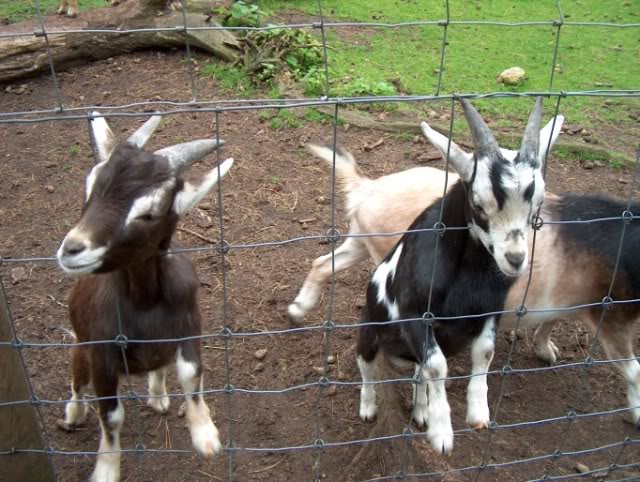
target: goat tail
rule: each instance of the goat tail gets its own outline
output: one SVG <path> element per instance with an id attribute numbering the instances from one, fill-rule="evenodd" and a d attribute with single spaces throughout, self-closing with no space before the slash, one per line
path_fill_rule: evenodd
<path id="1" fill-rule="evenodd" d="M 337 146 L 335 153 L 335 165 L 336 177 L 345 193 L 350 193 L 361 184 L 365 180 L 369 179 L 362 174 L 352 154 L 344 148 Z M 329 165 L 333 165 L 334 159 L 334 152 L 332 147 L 320 146 L 312 144 L 307 144 L 307 148 L 313 155 L 326 161 Z"/>

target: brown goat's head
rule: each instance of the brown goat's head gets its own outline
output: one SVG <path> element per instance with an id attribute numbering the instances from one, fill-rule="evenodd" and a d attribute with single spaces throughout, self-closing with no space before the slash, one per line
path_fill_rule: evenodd
<path id="1" fill-rule="evenodd" d="M 124 143 L 116 144 L 114 136 L 103 117 L 95 117 L 92 122 L 92 129 L 100 161 L 92 170 L 86 179 L 86 199 L 80 220 L 66 236 L 57 253 L 58 262 L 63 270 L 70 274 L 103 273 L 119 269 L 144 260 L 168 248 L 179 217 L 193 207 L 208 194 L 220 177 L 224 176 L 233 164 L 233 159 L 228 159 L 208 173 L 198 186 L 181 180 L 180 174 L 193 163 L 203 158 L 217 148 L 218 144 L 216 140 L 198 140 L 162 149 L 152 154 L 142 149 L 160 122 L 160 116 L 153 116 Z"/>

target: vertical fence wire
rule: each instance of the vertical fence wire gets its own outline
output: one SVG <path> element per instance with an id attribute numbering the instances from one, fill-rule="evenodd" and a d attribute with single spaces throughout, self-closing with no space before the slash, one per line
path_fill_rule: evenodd
<path id="1" fill-rule="evenodd" d="M 331 340 L 331 333 L 335 325 L 334 314 L 336 285 L 335 254 L 336 244 L 339 240 L 339 233 L 336 228 L 337 197 L 336 192 L 336 175 L 337 129 L 339 121 L 339 107 L 337 102 L 334 106 L 332 141 L 333 150 L 331 171 L 330 188 L 331 197 L 330 228 L 327 234 L 327 239 L 330 245 L 331 263 L 330 291 L 326 317 L 323 323 L 321 354 L 322 359 L 319 366 L 322 370 L 319 380 L 315 411 L 315 436 L 314 445 L 317 449 L 315 453 L 313 466 L 314 480 L 320 482 L 322 475 L 322 450 L 324 443 L 322 436 L 322 418 L 321 411 L 324 392 L 329 385 L 329 368 L 328 358 L 330 354 Z M 317 1 L 320 24 L 323 53 L 323 61 L 325 80 L 323 98 L 328 100 L 330 93 L 329 63 L 325 27 L 325 18 L 323 8 L 323 0 Z"/>
<path id="2" fill-rule="evenodd" d="M 36 15 L 40 26 L 40 31 L 35 33 L 36 37 L 40 37 L 44 38 L 46 49 L 47 57 L 54 87 L 53 91 L 57 102 L 57 112 L 62 113 L 64 109 L 63 97 L 60 88 L 57 74 L 55 68 L 50 44 L 41 10 L 41 0 L 35 0 Z"/>
<path id="3" fill-rule="evenodd" d="M 233 440 L 233 397 L 236 392 L 231 382 L 231 361 L 230 357 L 231 343 L 231 338 L 233 327 L 229 320 L 228 291 L 228 275 L 226 266 L 229 249 L 229 245 L 225 238 L 224 211 L 223 180 L 221 170 L 221 163 L 220 112 L 216 111 L 215 116 L 216 156 L 218 173 L 217 192 L 219 214 L 218 218 L 220 238 L 218 249 L 220 258 L 222 285 L 222 318 L 225 361 L 225 385 L 224 389 L 225 399 L 225 409 L 228 435 L 225 448 L 227 453 L 227 480 L 233 481 L 233 452 L 234 447 Z"/>
<path id="4" fill-rule="evenodd" d="M 554 46 L 552 63 L 551 68 L 549 82 L 549 90 L 552 90 L 554 81 L 557 62 L 559 50 L 560 41 L 561 29 L 564 23 L 564 16 L 561 5 L 561 0 L 556 0 L 556 5 L 558 12 L 559 16 L 558 20 L 554 22 L 556 26 L 556 37 Z"/>
<path id="5" fill-rule="evenodd" d="M 185 45 L 191 89 L 191 102 L 197 102 L 197 81 L 195 73 L 195 69 L 191 51 L 191 47 L 189 39 L 187 12 L 187 2 L 184 0 L 181 3 L 181 12 L 183 21 Z"/>
<path id="6" fill-rule="evenodd" d="M 440 59 L 436 91 L 435 95 L 439 96 L 441 91 L 443 75 L 444 75 L 446 47 L 448 43 L 448 29 L 450 21 L 450 9 L 449 0 L 445 0 L 446 16 L 446 20 L 439 22 L 439 25 L 443 26 L 442 42 L 440 54 Z"/>

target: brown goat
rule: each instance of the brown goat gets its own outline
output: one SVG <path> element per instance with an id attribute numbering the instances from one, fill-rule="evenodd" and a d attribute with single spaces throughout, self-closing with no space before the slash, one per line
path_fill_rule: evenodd
<path id="1" fill-rule="evenodd" d="M 152 154 L 141 149 L 160 122 L 160 116 L 153 116 L 124 143 L 117 145 L 104 118 L 93 118 L 92 129 L 101 162 L 94 167 L 86 181 L 86 199 L 80 220 L 66 236 L 57 253 L 59 263 L 64 272 L 83 275 L 72 289 L 69 302 L 70 319 L 79 343 L 100 342 L 76 346 L 73 350 L 72 399 L 67 404 L 63 429 L 72 430 L 86 420 L 87 404 L 84 398 L 91 380 L 98 400 L 102 435 L 96 465 L 91 480 L 98 482 L 114 482 L 120 479 L 120 431 L 124 418 L 124 410 L 118 395 L 119 375 L 149 373 L 149 405 L 157 412 L 166 413 L 170 404 L 165 385 L 165 368 L 172 360 L 176 360 L 178 379 L 186 397 L 186 417 L 194 449 L 205 457 L 212 457 L 221 447 L 218 433 L 202 395 L 201 341 L 195 337 L 201 334 L 201 317 L 197 301 L 198 278 L 192 262 L 183 254 L 167 254 L 179 218 L 206 196 L 216 183 L 231 167 L 233 160 L 229 159 L 206 175 L 201 184 L 196 186 L 184 181 L 179 174 L 190 165 L 215 150 L 217 146 L 216 140 L 199 140 L 162 149 Z M 179 340 L 137 343 L 133 340 L 164 340 Z"/>

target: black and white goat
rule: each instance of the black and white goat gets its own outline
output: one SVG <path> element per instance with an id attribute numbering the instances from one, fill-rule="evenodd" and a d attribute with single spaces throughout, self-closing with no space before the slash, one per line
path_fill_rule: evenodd
<path id="1" fill-rule="evenodd" d="M 539 98 L 528 122 L 520 150 L 514 158 L 505 158 L 488 126 L 468 101 L 462 100 L 463 109 L 472 133 L 475 149 L 472 157 L 453 150 L 449 163 L 461 176 L 446 195 L 421 212 L 409 229 L 433 228 L 439 220 L 448 228 L 439 240 L 436 233 L 407 233 L 377 267 L 369 283 L 362 321 L 368 324 L 361 327 L 357 347 L 357 360 L 363 382 L 361 394 L 360 416 L 367 421 L 376 415 L 375 387 L 370 383 L 376 377 L 375 360 L 381 350 L 393 358 L 414 363 L 421 382 L 416 389 L 413 418 L 421 426 L 428 422 L 428 437 L 433 447 L 444 452 L 450 451 L 453 444 L 453 433 L 445 388 L 448 357 L 471 345 L 472 371 L 467 394 L 467 423 L 474 427 L 487 427 L 489 422 L 486 375 L 494 354 L 495 334 L 498 320 L 497 316 L 465 317 L 502 310 L 509 289 L 528 267 L 528 230 L 533 217 L 544 199 L 544 190 L 539 143 L 543 99 Z M 384 321 L 423 317 L 428 310 L 437 320 L 377 325 Z M 424 134 L 430 134 L 431 129 L 423 123 Z M 441 317 L 460 317 L 441 321 Z"/>
<path id="2" fill-rule="evenodd" d="M 57 253 L 59 264 L 66 273 L 83 275 L 71 290 L 69 302 L 70 319 L 79 343 L 115 339 L 120 333 L 130 340 L 178 339 L 199 336 L 201 332 L 201 317 L 197 301 L 198 278 L 192 262 L 183 254 L 166 254 L 179 218 L 206 196 L 217 182 L 232 166 L 233 160 L 229 159 L 209 172 L 198 186 L 180 178 L 184 170 L 216 149 L 216 140 L 198 140 L 162 149 L 152 154 L 142 149 L 161 120 L 159 116 L 153 116 L 124 143 L 117 144 L 104 118 L 98 117 L 91 122 L 100 161 L 86 179 L 86 199 L 80 220 L 66 236 Z M 63 428 L 72 429 L 86 421 L 87 403 L 84 399 L 89 383 L 93 384 L 98 401 L 102 434 L 97 461 L 91 480 L 97 482 L 113 482 L 120 479 L 120 432 L 124 417 L 124 408 L 118 397 L 119 378 L 122 373 L 149 374 L 149 406 L 159 413 L 166 413 L 170 404 L 165 385 L 165 368 L 172 360 L 176 361 L 178 379 L 185 394 L 186 418 L 194 449 L 205 457 L 212 457 L 221 447 L 218 433 L 202 395 L 202 372 L 200 339 L 187 339 L 177 342 L 129 343 L 126 349 L 126 369 L 120 347 L 115 343 L 79 345 L 73 348 L 72 400 L 67 403 Z"/>

